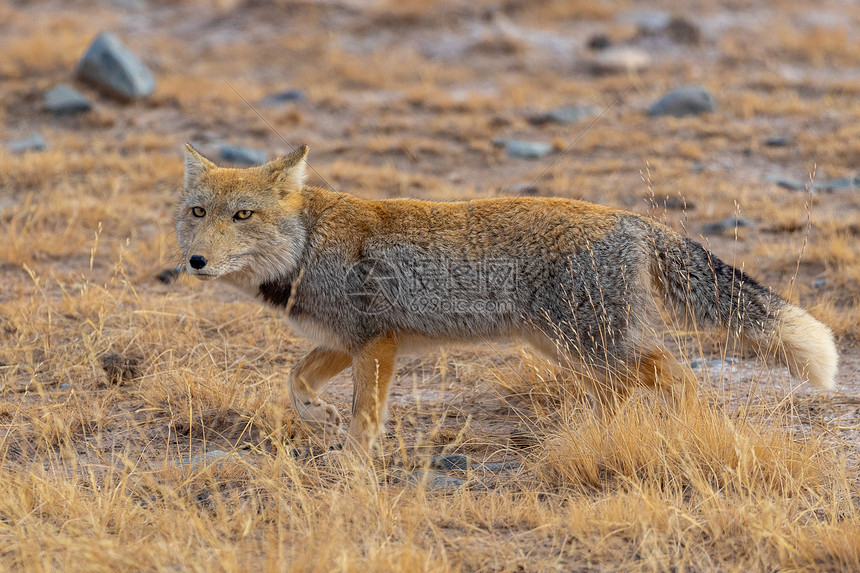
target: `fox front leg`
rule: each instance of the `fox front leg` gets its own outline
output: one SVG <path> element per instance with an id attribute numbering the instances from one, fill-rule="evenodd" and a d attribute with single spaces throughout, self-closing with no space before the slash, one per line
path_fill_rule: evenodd
<path id="1" fill-rule="evenodd" d="M 393 336 L 382 336 L 370 342 L 352 361 L 354 384 L 353 415 L 349 428 L 347 446 L 354 451 L 365 453 L 370 449 L 378 436 L 387 417 L 387 402 L 389 387 L 394 371 L 394 367 L 398 346 Z"/>
<path id="2" fill-rule="evenodd" d="M 342 425 L 342 419 L 336 408 L 317 397 L 319 392 L 323 385 L 350 365 L 351 357 L 345 353 L 321 347 L 313 350 L 295 365 L 288 376 L 288 388 L 292 403 L 301 420 L 316 428 L 320 429 L 328 433 L 337 433 Z"/>

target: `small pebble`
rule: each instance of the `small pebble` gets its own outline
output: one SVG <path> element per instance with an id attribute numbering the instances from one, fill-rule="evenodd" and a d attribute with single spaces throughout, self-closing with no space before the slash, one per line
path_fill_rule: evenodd
<path id="1" fill-rule="evenodd" d="M 534 116 L 528 119 L 532 123 L 538 125 L 549 123 L 569 124 L 574 123 L 597 116 L 600 112 L 600 109 L 593 106 L 564 106 Z"/>
<path id="2" fill-rule="evenodd" d="M 792 138 L 787 136 L 773 136 L 765 139 L 764 142 L 765 145 L 771 147 L 786 147 L 792 143 Z"/>
<path id="3" fill-rule="evenodd" d="M 655 200 L 656 206 L 664 208 L 668 210 L 691 210 L 696 208 L 696 204 L 679 197 L 668 197 L 664 198 L 659 198 Z"/>
<path id="4" fill-rule="evenodd" d="M 428 489 L 442 490 L 447 489 L 457 489 L 467 484 L 466 480 L 451 476 L 447 474 L 432 470 L 428 471 L 418 469 L 402 476 L 396 476 L 392 478 L 392 483 L 397 484 L 404 483 L 408 485 L 415 485 L 424 483 Z"/>
<path id="5" fill-rule="evenodd" d="M 553 151 L 553 146 L 549 143 L 504 139 L 497 139 L 493 141 L 493 145 L 504 147 L 506 154 L 512 158 L 538 159 L 547 155 Z"/>
<path id="6" fill-rule="evenodd" d="M 302 90 L 292 89 L 268 95 L 260 101 L 265 105 L 276 105 L 291 102 L 303 102 L 306 98 L 304 93 Z"/>
<path id="7" fill-rule="evenodd" d="M 229 454 L 222 450 L 212 450 L 212 451 L 197 455 L 181 458 L 173 464 L 177 467 L 181 467 L 188 466 L 196 469 L 200 467 L 222 459 L 228 456 Z"/>
<path id="8" fill-rule="evenodd" d="M 724 359 L 707 360 L 703 359 L 697 359 L 690 362 L 690 367 L 693 369 L 698 369 L 703 367 L 718 367 L 727 365 L 738 364 L 739 360 L 733 357 L 728 357 Z"/>
<path id="9" fill-rule="evenodd" d="M 477 468 L 491 473 L 500 473 L 506 471 L 513 471 L 521 469 L 523 467 L 521 462 L 514 460 L 507 460 L 509 461 L 497 462 L 491 462 L 483 464 Z"/>
<path id="10" fill-rule="evenodd" d="M 257 150 L 240 146 L 223 145 L 220 149 L 220 154 L 223 160 L 228 162 L 251 166 L 261 165 L 267 163 L 267 155 L 265 151 Z"/>
<path id="11" fill-rule="evenodd" d="M 765 181 L 773 183 L 782 188 L 793 191 L 802 191 L 806 189 L 805 184 L 799 181 L 782 177 L 777 175 L 765 175 Z"/>
<path id="12" fill-rule="evenodd" d="M 85 96 L 73 88 L 65 84 L 60 84 L 45 93 L 45 108 L 57 115 L 69 115 L 86 112 L 92 110 L 92 104 Z"/>
<path id="13" fill-rule="evenodd" d="M 588 41 L 587 45 L 589 49 L 595 51 L 599 50 L 603 50 L 610 47 L 612 43 L 608 35 L 600 33 L 592 36 Z"/>
<path id="14" fill-rule="evenodd" d="M 821 188 L 828 191 L 849 189 L 854 190 L 860 188 L 860 177 L 847 177 L 826 181 L 820 185 Z"/>
<path id="15" fill-rule="evenodd" d="M 639 33 L 643 35 L 652 35 L 660 33 L 664 30 L 671 20 L 670 15 L 666 12 L 655 10 L 637 10 L 620 14 L 616 19 L 620 22 L 625 23 L 631 23 L 635 25 Z"/>
<path id="16" fill-rule="evenodd" d="M 472 466 L 471 462 L 467 456 L 460 454 L 450 454 L 447 455 L 435 457 L 430 461 L 430 467 L 435 469 L 444 470 L 467 470 Z"/>
<path id="17" fill-rule="evenodd" d="M 735 217 L 729 217 L 718 222 L 711 223 L 704 225 L 703 232 L 707 234 L 721 234 L 729 230 L 732 230 L 736 228 L 751 227 L 755 225 L 755 222 L 751 220 Z"/>
<path id="18" fill-rule="evenodd" d="M 676 117 L 682 117 L 692 115 L 697 115 L 716 111 L 716 102 L 714 96 L 702 87 L 693 85 L 688 85 L 677 88 L 666 93 L 656 102 L 652 106 L 649 111 L 649 115 L 654 116 L 670 115 Z"/>
<path id="19" fill-rule="evenodd" d="M 680 17 L 673 17 L 665 27 L 665 31 L 671 40 L 678 44 L 691 45 L 698 45 L 701 41 L 701 31 L 699 27 L 688 20 Z"/>
<path id="20" fill-rule="evenodd" d="M 42 151 L 47 149 L 47 142 L 41 135 L 36 134 L 23 139 L 10 141 L 6 145 L 8 150 L 14 154 L 19 154 L 27 152 Z"/>

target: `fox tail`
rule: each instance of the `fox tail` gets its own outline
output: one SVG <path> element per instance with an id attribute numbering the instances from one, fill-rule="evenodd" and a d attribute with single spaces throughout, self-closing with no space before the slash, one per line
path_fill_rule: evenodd
<path id="1" fill-rule="evenodd" d="M 838 361 L 838 355 L 831 330 L 801 308 L 790 303 L 758 283 L 742 271 L 723 262 L 696 242 L 682 237 L 666 227 L 652 228 L 654 240 L 650 269 L 651 279 L 669 307 L 694 321 L 697 326 L 721 328 L 758 347 L 776 353 L 796 376 L 827 390 L 834 387 Z"/>

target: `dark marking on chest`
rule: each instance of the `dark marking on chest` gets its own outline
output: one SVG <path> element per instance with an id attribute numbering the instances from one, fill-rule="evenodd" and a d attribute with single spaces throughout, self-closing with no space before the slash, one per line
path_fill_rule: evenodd
<path id="1" fill-rule="evenodd" d="M 268 303 L 277 307 L 288 307 L 292 293 L 292 282 L 285 278 L 281 278 L 261 284 L 259 288 L 259 295 Z"/>

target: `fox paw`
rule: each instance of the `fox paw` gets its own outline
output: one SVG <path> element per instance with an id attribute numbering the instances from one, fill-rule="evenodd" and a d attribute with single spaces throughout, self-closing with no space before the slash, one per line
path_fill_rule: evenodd
<path id="1" fill-rule="evenodd" d="M 315 427 L 322 429 L 328 434 L 339 434 L 344 423 L 338 411 L 333 405 L 322 402 L 316 403 L 301 404 L 298 409 L 300 419 L 306 423 Z"/>

